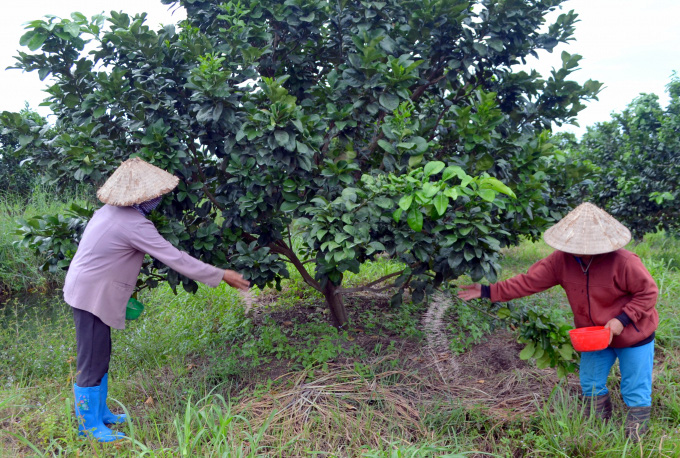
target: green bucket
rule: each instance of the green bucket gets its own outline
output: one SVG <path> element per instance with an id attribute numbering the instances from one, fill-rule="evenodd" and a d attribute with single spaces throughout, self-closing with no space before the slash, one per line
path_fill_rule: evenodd
<path id="1" fill-rule="evenodd" d="M 135 298 L 130 298 L 127 304 L 126 311 L 126 320 L 132 320 L 136 319 L 140 316 L 144 309 L 144 305 Z"/>

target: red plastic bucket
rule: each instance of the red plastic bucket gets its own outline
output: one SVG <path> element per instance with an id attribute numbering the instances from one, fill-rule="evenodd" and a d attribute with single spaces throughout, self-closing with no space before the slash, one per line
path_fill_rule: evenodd
<path id="1" fill-rule="evenodd" d="M 591 327 L 584 327 L 570 330 L 569 333 L 573 348 L 577 351 L 581 352 L 598 351 L 607 348 L 609 344 L 610 334 L 610 329 L 603 326 L 593 326 Z"/>

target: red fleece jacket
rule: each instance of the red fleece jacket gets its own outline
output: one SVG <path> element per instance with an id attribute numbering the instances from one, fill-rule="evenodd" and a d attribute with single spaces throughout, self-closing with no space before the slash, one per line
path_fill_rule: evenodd
<path id="1" fill-rule="evenodd" d="M 614 337 L 610 347 L 625 348 L 640 342 L 651 335 L 658 328 L 659 316 L 655 307 L 658 294 L 657 285 L 637 255 L 624 249 L 620 249 L 614 252 L 594 256 L 586 275 L 574 255 L 558 251 L 534 264 L 527 273 L 490 285 L 490 299 L 494 302 L 503 302 L 537 293 L 557 285 L 562 286 L 565 291 L 573 312 L 576 327 L 603 325 L 624 311 L 632 321 L 619 336 Z"/>

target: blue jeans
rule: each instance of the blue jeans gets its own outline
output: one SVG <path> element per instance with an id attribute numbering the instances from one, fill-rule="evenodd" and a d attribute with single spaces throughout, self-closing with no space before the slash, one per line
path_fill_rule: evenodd
<path id="1" fill-rule="evenodd" d="M 621 394 L 626 405 L 630 407 L 646 407 L 651 406 L 652 378 L 652 372 L 654 356 L 654 341 L 639 347 L 619 348 L 608 348 L 604 350 L 592 352 L 585 352 L 581 353 L 580 372 L 580 380 L 583 396 L 596 396 L 608 393 L 606 383 L 610 370 L 618 357 L 621 375 Z"/>

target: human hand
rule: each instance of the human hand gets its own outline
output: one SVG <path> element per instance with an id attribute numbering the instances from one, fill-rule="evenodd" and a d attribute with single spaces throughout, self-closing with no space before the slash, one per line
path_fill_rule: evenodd
<path id="1" fill-rule="evenodd" d="M 622 323 L 617 318 L 613 318 L 608 321 L 604 327 L 610 329 L 610 336 L 609 343 L 611 344 L 614 336 L 620 335 L 624 328 Z"/>
<path id="2" fill-rule="evenodd" d="M 232 287 L 239 290 L 247 291 L 249 287 L 250 283 L 246 280 L 245 280 L 241 274 L 232 270 L 226 269 L 223 276 L 223 280 Z"/>
<path id="3" fill-rule="evenodd" d="M 478 284 L 473 284 L 471 285 L 461 285 L 458 293 L 458 297 L 466 301 L 473 299 L 481 298 L 481 286 Z"/>

